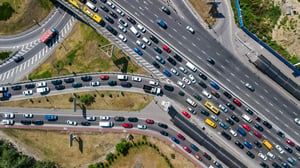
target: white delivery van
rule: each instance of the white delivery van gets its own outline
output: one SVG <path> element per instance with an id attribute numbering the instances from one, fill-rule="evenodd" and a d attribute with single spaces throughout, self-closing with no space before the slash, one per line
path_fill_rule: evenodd
<path id="1" fill-rule="evenodd" d="M 124 81 L 127 81 L 128 80 L 128 76 L 126 75 L 117 75 L 117 79 Z"/>
<path id="2" fill-rule="evenodd" d="M 137 37 L 139 38 L 140 37 L 140 33 L 138 32 L 134 26 L 131 26 L 130 29 L 133 34 Z"/>
<path id="3" fill-rule="evenodd" d="M 243 113 L 242 117 L 244 120 L 250 123 L 252 122 L 252 120 L 248 115 L 244 114 Z"/>
<path id="4" fill-rule="evenodd" d="M 91 2 L 87 2 L 86 5 L 95 12 L 99 11 L 98 10 L 98 8 L 94 6 Z"/>
<path id="5" fill-rule="evenodd" d="M 194 72 L 198 71 L 197 70 L 197 69 L 192 63 L 188 62 L 186 63 L 186 67 L 187 67 Z"/>
<path id="6" fill-rule="evenodd" d="M 105 127 L 103 128 L 107 127 L 105 128 L 113 127 L 113 122 L 104 121 L 100 121 L 102 122 L 99 122 L 99 126 L 101 127 Z"/>
<path id="7" fill-rule="evenodd" d="M 37 93 L 42 93 L 40 94 L 47 93 L 51 90 L 47 87 L 43 87 L 45 88 L 37 88 L 36 92 L 37 90 Z"/>

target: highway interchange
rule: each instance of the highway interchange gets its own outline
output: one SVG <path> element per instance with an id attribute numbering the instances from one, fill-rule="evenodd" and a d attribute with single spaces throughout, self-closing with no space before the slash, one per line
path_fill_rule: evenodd
<path id="1" fill-rule="evenodd" d="M 166 60 L 166 64 L 160 64 L 159 72 L 165 69 L 170 70 L 174 66 L 167 61 L 168 56 L 173 57 L 174 52 L 186 59 L 181 62 L 177 61 L 176 68 L 180 74 L 179 77 L 173 74 L 169 79 L 161 74 L 156 75 L 162 82 L 176 85 L 177 81 L 182 79 L 185 75 L 179 70 L 179 66 L 185 67 L 186 61 L 194 63 L 198 69 L 196 73 L 188 71 L 195 76 L 197 83 L 189 85 L 187 83 L 184 90 L 187 94 L 191 95 L 195 92 L 201 95 L 202 99 L 195 110 L 198 112 L 196 121 L 192 115 L 192 121 L 203 122 L 206 117 L 200 114 L 200 109 L 206 109 L 202 105 L 206 97 L 200 93 L 204 89 L 198 83 L 198 81 L 204 81 L 209 87 L 205 89 L 210 92 L 213 88 L 209 84 L 210 81 L 214 81 L 222 87 L 218 92 L 222 96 L 219 99 L 214 97 L 211 101 L 216 105 L 232 102 L 223 95 L 223 91 L 227 91 L 242 102 L 242 107 L 236 106 L 236 110 L 231 110 L 227 113 L 222 112 L 218 118 L 229 126 L 229 124 L 224 120 L 234 114 L 240 118 L 240 122 L 231 127 L 235 129 L 245 123 L 255 130 L 254 125 L 258 121 L 254 121 L 250 124 L 243 121 L 240 116 L 247 113 L 243 110 L 248 107 L 256 112 L 250 117 L 254 118 L 257 115 L 271 123 L 273 127 L 271 130 L 263 126 L 262 122 L 258 123 L 265 129 L 262 133 L 263 137 L 269 139 L 274 145 L 279 143 L 282 147 L 286 145 L 285 140 L 276 135 L 276 131 L 280 130 L 285 133 L 286 137 L 290 138 L 297 144 L 299 144 L 299 128 L 294 122 L 294 118 L 299 117 L 299 110 L 298 103 L 292 102 L 275 89 L 257 77 L 257 75 L 248 70 L 249 68 L 237 60 L 208 34 L 191 15 L 188 15 L 189 12 L 185 12 L 185 18 L 178 16 L 175 12 L 171 10 L 171 15 L 167 15 L 159 9 L 164 5 L 160 2 L 155 3 L 148 1 L 135 1 L 131 3 L 125 0 L 123 1 L 113 1 L 117 6 L 125 12 L 124 20 L 130 25 L 126 18 L 129 15 L 146 28 L 146 33 L 140 33 L 147 38 L 152 34 L 160 40 L 158 44 L 153 43 L 144 50 L 140 48 L 143 53 L 142 59 L 147 61 L 146 68 L 149 64 L 149 71 L 158 71 L 150 65 L 155 60 L 154 55 L 160 55 Z M 125 34 L 127 41 L 125 45 L 120 41 L 116 41 L 116 37 L 112 35 L 108 35 L 105 28 L 90 21 L 93 26 L 102 32 L 118 45 L 122 44 L 121 48 L 125 47 L 128 53 L 139 62 L 141 56 L 134 53 L 131 49 L 137 47 L 135 42 L 137 38 L 131 33 L 128 26 L 128 30 Z M 272 151 L 276 156 L 275 160 L 279 163 L 286 161 L 289 156 L 297 158 L 299 154 L 295 149 L 293 154 L 288 154 L 280 155 L 274 148 Z M 178 95 L 177 86 L 174 92 L 169 92 L 164 90 L 164 94 L 169 97 L 186 106 L 185 100 L 182 96 Z M 23 57 L 27 60 L 32 59 L 32 56 L 45 46 L 41 43 Z M 108 5 L 98 1 L 97 6 L 99 9 L 99 13 L 102 18 L 108 14 L 99 8 L 99 5 L 105 5 L 109 10 L 113 10 Z M 165 30 L 156 24 L 156 19 L 163 19 L 169 27 Z M 9 64 L 1 67 L 1 73 L 13 68 L 18 64 L 12 62 Z M 252 129 L 250 134 L 246 136 L 246 140 L 252 142 L 259 139 L 253 135 Z M 65 21 L 63 18 L 56 28 L 61 31 L 65 22 L 69 19 L 66 14 Z M 251 92 L 245 87 L 245 83 L 251 83 L 255 88 L 255 92 Z M 191 35 L 185 28 L 188 24 L 195 29 L 196 33 Z M 118 28 L 118 22 L 115 18 L 115 23 L 111 24 L 105 21 L 119 32 L 121 32 Z M 153 46 L 157 46 L 163 50 L 162 54 L 158 54 L 153 50 Z M 205 60 L 209 57 L 213 58 L 217 62 L 213 66 Z M 167 45 L 171 50 L 170 55 L 162 49 L 163 45 Z M 261 151 L 266 154 L 268 149 L 254 147 L 256 152 Z M 204 80 L 198 76 L 199 72 L 204 73 L 209 79 Z M 16 92 L 12 92 L 13 97 L 21 97 L 21 91 Z M 242 143 L 245 138 L 238 134 L 238 138 Z M 64 1 L 63 4 L 72 9 L 71 5 Z M 220 133 L 223 129 L 218 125 L 217 129 Z M 268 159 L 265 163 L 271 165 L 272 161 Z M 143 83 L 137 84 L 136 87 L 141 87 Z M 93 77 L 93 81 L 99 79 L 98 77 Z M 51 92 L 55 90 L 52 85 Z M 72 85 L 66 85 L 67 89 Z M 258 158 L 258 163 L 262 160 Z M 181 11 L 177 10 L 178 14 Z M 244 158 L 246 156 L 244 151 Z M 74 12 L 79 13 L 79 11 Z"/>

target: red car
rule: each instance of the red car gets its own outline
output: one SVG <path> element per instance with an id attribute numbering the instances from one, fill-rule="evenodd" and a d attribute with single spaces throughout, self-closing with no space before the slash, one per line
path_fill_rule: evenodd
<path id="1" fill-rule="evenodd" d="M 199 155 L 195 154 L 195 158 L 201 161 L 202 159 Z"/>
<path id="2" fill-rule="evenodd" d="M 149 119 L 146 119 L 146 123 L 150 124 L 154 124 L 154 121 Z"/>
<path id="3" fill-rule="evenodd" d="M 234 98 L 233 97 L 233 101 L 236 105 L 241 106 L 242 105 L 240 101 Z"/>
<path id="4" fill-rule="evenodd" d="M 104 80 L 108 80 L 109 78 L 109 76 L 105 75 L 101 76 L 100 75 L 100 79 Z"/>
<path id="5" fill-rule="evenodd" d="M 169 53 L 172 51 L 165 45 L 164 44 L 163 49 Z"/>
<path id="6" fill-rule="evenodd" d="M 184 115 L 188 118 L 192 117 L 190 115 L 190 114 L 183 110 L 182 111 L 183 116 Z"/>
<path id="7" fill-rule="evenodd" d="M 185 140 L 185 137 L 179 133 L 177 135 L 180 139 Z"/>
<path id="8" fill-rule="evenodd" d="M 124 123 L 123 126 L 125 128 L 132 128 L 132 124 L 128 123 Z"/>
<path id="9" fill-rule="evenodd" d="M 244 124 L 243 123 L 243 127 L 248 131 L 252 130 L 251 129 L 248 125 Z"/>
<path id="10" fill-rule="evenodd" d="M 262 138 L 262 135 L 259 133 L 255 131 L 254 130 L 254 135 L 258 137 L 258 138 Z"/>
<path id="11" fill-rule="evenodd" d="M 287 139 L 286 142 L 292 146 L 294 147 L 295 145 L 296 144 L 289 139 Z"/>
<path id="12" fill-rule="evenodd" d="M 189 153 L 191 153 L 191 150 L 185 146 L 182 148 Z"/>

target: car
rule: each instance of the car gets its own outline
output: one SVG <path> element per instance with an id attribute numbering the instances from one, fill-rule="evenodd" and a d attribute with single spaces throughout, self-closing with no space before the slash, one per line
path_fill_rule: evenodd
<path id="1" fill-rule="evenodd" d="M 119 9 L 116 9 L 117 13 L 119 13 L 123 18 L 125 16 L 124 12 Z"/>
<path id="2" fill-rule="evenodd" d="M 62 84 L 62 80 L 56 79 L 58 80 L 53 80 L 50 82 L 54 85 L 58 85 Z"/>
<path id="3" fill-rule="evenodd" d="M 72 86 L 73 88 L 77 88 L 82 87 L 82 83 L 76 82 L 78 83 L 73 83 Z"/>
<path id="4" fill-rule="evenodd" d="M 284 149 L 290 153 L 293 153 L 293 150 L 289 147 L 287 145 L 283 148 L 286 148 Z"/>
<path id="5" fill-rule="evenodd" d="M 253 111 L 251 109 L 247 108 L 244 110 L 251 115 L 253 115 Z"/>
<path id="6" fill-rule="evenodd" d="M 207 60 L 207 61 L 213 65 L 215 64 L 215 62 L 212 58 L 208 57 Z"/>
<path id="7" fill-rule="evenodd" d="M 124 42 L 128 41 L 127 40 L 127 39 L 123 34 L 119 34 L 118 38 L 119 36 L 119 40 L 120 39 Z"/>
<path id="8" fill-rule="evenodd" d="M 191 81 L 186 77 L 184 77 L 181 79 L 189 85 L 191 84 Z"/>
<path id="9" fill-rule="evenodd" d="M 284 152 L 281 146 L 279 145 L 275 145 L 275 147 L 281 155 L 282 154 L 284 153 Z"/>
<path id="10" fill-rule="evenodd" d="M 82 121 L 81 124 L 83 126 L 90 126 L 91 124 L 91 123 L 86 121 Z"/>
<path id="11" fill-rule="evenodd" d="M 231 119 L 227 118 L 226 117 L 226 121 L 231 125 L 234 125 L 234 123 Z"/>
<path id="12" fill-rule="evenodd" d="M 263 126 L 264 124 L 267 128 L 271 129 L 272 127 L 272 125 L 266 121 L 263 121 Z"/>
<path id="13" fill-rule="evenodd" d="M 234 115 L 231 116 L 231 117 L 234 121 L 239 122 L 239 118 Z"/>
<path id="14" fill-rule="evenodd" d="M 274 168 L 282 168 L 275 162 L 273 162 L 272 165 Z"/>
<path id="15" fill-rule="evenodd" d="M 74 78 L 65 78 L 64 81 L 66 83 L 73 83 L 74 82 Z"/>
<path id="16" fill-rule="evenodd" d="M 259 148 L 263 147 L 262 146 L 262 144 L 256 140 L 255 139 L 254 144 Z"/>
<path id="17" fill-rule="evenodd" d="M 198 113 L 192 108 L 188 107 L 188 109 L 187 107 L 188 111 L 195 115 L 196 114 Z"/>
<path id="18" fill-rule="evenodd" d="M 171 13 L 169 9 L 167 7 L 163 6 L 162 5 L 161 10 L 167 14 L 168 15 L 172 14 Z"/>
<path id="19" fill-rule="evenodd" d="M 3 118 L 10 119 L 16 118 L 14 117 L 16 116 L 12 113 L 4 113 Z"/>
<path id="20" fill-rule="evenodd" d="M 180 55 L 179 57 L 179 55 L 175 53 L 174 55 L 173 55 L 176 60 L 180 62 L 182 62 L 182 59 Z"/>
<path id="21" fill-rule="evenodd" d="M 151 34 L 149 38 L 153 41 L 153 42 L 157 44 L 159 41 L 155 36 L 152 35 Z"/>
<path id="22" fill-rule="evenodd" d="M 164 69 L 163 72 L 167 77 L 171 77 L 172 75 L 168 70 Z"/>
<path id="23" fill-rule="evenodd" d="M 166 25 L 165 21 L 158 19 L 156 21 L 159 26 L 165 29 L 167 29 L 167 23 Z"/>
<path id="24" fill-rule="evenodd" d="M 232 129 L 230 129 L 229 131 L 235 138 L 237 136 L 237 132 Z"/>
<path id="25" fill-rule="evenodd" d="M 114 12 L 110 11 L 109 13 L 113 18 L 117 19 L 118 17 Z"/>
<path id="26" fill-rule="evenodd" d="M 123 127 L 126 128 L 132 128 L 132 124 L 128 123 L 123 123 Z"/>
<path id="27" fill-rule="evenodd" d="M 186 94 L 184 92 L 180 91 L 177 93 L 181 96 L 184 96 Z"/>
<path id="28" fill-rule="evenodd" d="M 213 115 L 211 115 L 211 118 L 215 121 L 217 122 L 218 120 L 217 116 Z"/>
<path id="29" fill-rule="evenodd" d="M 157 55 L 156 54 L 155 59 L 161 63 L 161 64 L 165 64 L 165 60 L 161 57 Z"/>
<path id="30" fill-rule="evenodd" d="M 25 88 L 30 89 L 35 87 L 35 84 L 33 83 L 28 83 L 30 84 L 25 84 Z"/>
<path id="31" fill-rule="evenodd" d="M 232 97 L 231 94 L 227 93 L 229 92 L 224 91 L 223 94 L 229 99 L 233 98 Z"/>
<path id="32" fill-rule="evenodd" d="M 114 22 L 114 20 L 107 15 L 105 15 L 105 19 L 110 23 L 113 24 Z"/>
<path id="33" fill-rule="evenodd" d="M 169 127 L 167 125 L 162 123 L 158 123 L 158 126 L 162 128 L 167 129 Z"/>
<path id="34" fill-rule="evenodd" d="M 105 75 L 100 76 L 100 79 L 103 80 L 108 80 L 109 78 L 109 76 Z"/>
<path id="35" fill-rule="evenodd" d="M 138 122 L 138 118 L 134 117 L 129 117 L 128 120 L 130 122 Z"/>
<path id="36" fill-rule="evenodd" d="M 224 136 L 227 140 L 231 140 L 231 136 L 225 132 L 223 130 L 221 134 L 223 135 L 221 136 Z"/>
<path id="37" fill-rule="evenodd" d="M 32 95 L 33 93 L 33 91 L 31 90 L 25 90 L 24 92 L 23 90 L 23 95 L 28 96 L 28 95 Z"/>
<path id="38" fill-rule="evenodd" d="M 294 120 L 296 124 L 300 126 L 300 118 L 295 118 Z"/>
<path id="39" fill-rule="evenodd" d="M 235 143 L 240 149 L 244 149 L 244 145 L 238 141 L 235 141 Z"/>
<path id="40" fill-rule="evenodd" d="M 108 1 L 107 0 L 107 4 L 113 9 L 115 9 L 115 6 L 112 2 Z"/>
<path id="41" fill-rule="evenodd" d="M 31 122 L 35 125 L 43 125 L 45 123 L 41 120 L 35 120 Z"/>
<path id="42" fill-rule="evenodd" d="M 40 82 L 36 83 L 36 85 L 37 88 L 46 87 L 47 85 L 47 83 L 45 82 Z"/>
<path id="43" fill-rule="evenodd" d="M 276 134 L 282 138 L 285 138 L 285 134 L 283 132 L 279 131 L 278 130 Z"/>
<path id="44" fill-rule="evenodd" d="M 229 103 L 226 103 L 227 107 L 228 107 L 232 110 L 235 110 L 235 105 L 234 107 L 231 103 L 227 102 Z"/>
<path id="45" fill-rule="evenodd" d="M 91 81 L 92 79 L 92 77 L 90 76 L 83 76 L 82 75 L 81 80 L 86 82 L 87 81 Z"/>
<path id="46" fill-rule="evenodd" d="M 211 160 L 212 159 L 210 155 L 208 155 L 205 151 L 203 155 L 203 156 L 209 160 Z"/>
<path id="47" fill-rule="evenodd" d="M 179 68 L 180 72 L 181 70 L 185 75 L 188 71 L 186 69 L 181 66 Z"/>
<path id="48" fill-rule="evenodd" d="M 285 168 L 290 168 L 290 167 L 287 163 L 283 162 L 282 161 L 282 166 Z"/>
<path id="49" fill-rule="evenodd" d="M 129 25 L 121 18 L 118 20 L 121 25 L 125 27 L 127 27 Z"/>
<path id="50" fill-rule="evenodd" d="M 200 72 L 199 74 L 199 78 L 200 77 L 205 80 L 207 80 L 207 76 Z"/>
<path id="51" fill-rule="evenodd" d="M 247 88 L 251 91 L 254 92 L 255 90 L 255 88 L 251 85 L 248 83 L 245 84 L 246 88 Z"/>
<path id="52" fill-rule="evenodd" d="M 195 33 L 194 29 L 190 26 L 187 26 L 186 29 L 187 30 L 191 33 L 194 34 Z"/>
<path id="53" fill-rule="evenodd" d="M 216 166 L 219 168 L 222 168 L 222 165 L 215 160 L 213 162 L 215 165 Z"/>
<path id="54" fill-rule="evenodd" d="M 198 160 L 202 161 L 202 159 L 199 155 L 195 154 L 195 158 Z"/>
<path id="55" fill-rule="evenodd" d="M 132 81 L 139 82 L 143 81 L 142 80 L 142 78 L 137 76 L 132 76 Z"/>
<path id="56" fill-rule="evenodd" d="M 177 137 L 178 137 L 183 140 L 185 140 L 185 137 L 179 133 L 177 133 Z"/>
<path id="57" fill-rule="evenodd" d="M 102 121 L 105 121 L 110 120 L 110 117 L 108 116 L 101 116 L 98 118 Z"/>
<path id="58" fill-rule="evenodd" d="M 236 105 L 241 106 L 242 105 L 240 101 L 235 98 L 233 98 L 233 101 Z"/>
<path id="59" fill-rule="evenodd" d="M 128 88 L 132 87 L 132 84 L 131 83 L 122 81 L 120 85 L 123 87 L 128 87 Z"/>
<path id="60" fill-rule="evenodd" d="M 251 158 L 254 159 L 255 157 L 255 155 L 249 151 L 248 150 L 246 154 Z"/>
<path id="61" fill-rule="evenodd" d="M 25 113 L 22 115 L 26 118 L 33 118 L 33 114 L 31 113 Z"/>
<path id="62" fill-rule="evenodd" d="M 119 33 L 113 28 L 109 25 L 108 26 L 107 24 L 106 29 L 115 36 Z M 113 20 L 112 19 L 112 21 L 113 21 Z"/>
<path id="63" fill-rule="evenodd" d="M 95 86 L 93 87 L 97 86 L 100 86 L 100 82 L 98 81 L 92 81 L 94 82 L 90 82 L 90 86 Z"/>
<path id="64" fill-rule="evenodd" d="M 136 44 L 142 48 L 143 49 L 147 48 L 146 47 L 145 43 L 144 45 L 139 39 L 138 41 L 137 39 Z"/>
<path id="65" fill-rule="evenodd" d="M 161 134 L 165 136 L 168 136 L 168 133 L 164 131 L 160 131 Z"/>
<path id="66" fill-rule="evenodd" d="M 105 5 L 100 5 L 100 7 L 103 11 L 108 12 L 109 12 L 109 9 L 104 6 Z"/>
<path id="67" fill-rule="evenodd" d="M 145 26 L 143 26 L 139 24 L 138 23 L 137 28 L 143 33 L 147 32 L 145 31 L 147 30 L 143 27 Z"/>
<path id="68" fill-rule="evenodd" d="M 21 90 L 22 88 L 22 86 L 20 85 L 15 85 L 10 87 L 12 88 L 10 89 L 15 90 Z"/>
<path id="69" fill-rule="evenodd" d="M 63 85 L 56 85 L 55 88 L 57 90 L 61 90 L 65 89 L 65 86 Z"/>
<path id="70" fill-rule="evenodd" d="M 150 124 L 154 124 L 154 121 L 149 119 L 146 119 L 146 123 Z"/>
<path id="71" fill-rule="evenodd" d="M 177 83 L 180 87 L 185 88 L 185 83 L 184 85 L 181 81 L 177 81 Z"/>
<path id="72" fill-rule="evenodd" d="M 151 41 L 150 41 L 145 37 L 143 37 L 142 40 L 144 42 L 149 46 L 151 45 Z"/>
<path id="73" fill-rule="evenodd" d="M 220 98 L 220 94 L 214 90 L 211 90 L 211 94 L 215 96 L 216 98 Z"/>
<path id="74" fill-rule="evenodd" d="M 260 165 L 264 168 L 269 168 L 269 167 L 266 163 L 262 162 L 260 162 Z"/>
<path id="75" fill-rule="evenodd" d="M 91 121 L 95 121 L 96 119 L 96 117 L 94 116 L 88 116 L 87 115 L 86 120 Z"/>
<path id="76" fill-rule="evenodd" d="M 189 113 L 188 113 L 184 110 L 182 110 L 182 114 L 188 118 L 190 118 L 191 117 Z"/>
<path id="77" fill-rule="evenodd" d="M 296 163 L 295 159 L 294 159 L 290 157 L 287 159 L 289 163 L 291 163 L 294 167 L 296 164 Z"/>
<path id="78" fill-rule="evenodd" d="M 275 155 L 269 151 L 268 153 L 267 151 L 267 157 L 268 155 L 271 159 L 275 159 Z"/>
<path id="79" fill-rule="evenodd" d="M 199 151 L 199 148 L 193 144 L 191 144 L 190 147 L 197 152 Z"/>
<path id="80" fill-rule="evenodd" d="M 147 126 L 146 125 L 142 125 L 138 124 L 137 127 L 139 129 L 147 129 Z"/>
<path id="81" fill-rule="evenodd" d="M 196 81 L 195 77 L 191 74 L 187 76 L 190 78 L 190 79 L 192 83 L 196 83 Z"/>
<path id="82" fill-rule="evenodd" d="M 164 85 L 164 89 L 170 91 L 174 91 L 174 87 L 173 87 L 169 85 Z"/>
<path id="83" fill-rule="evenodd" d="M 134 26 L 136 23 L 136 21 L 129 16 L 127 16 L 127 20 L 133 24 Z"/>
<path id="84" fill-rule="evenodd" d="M 170 48 L 165 45 L 164 44 L 163 48 L 166 52 L 170 53 L 171 52 Z"/>
<path id="85" fill-rule="evenodd" d="M 122 32 L 126 33 L 127 31 L 127 29 L 121 25 L 118 25 L 118 27 Z"/>
<path id="86" fill-rule="evenodd" d="M 220 87 L 214 82 L 212 81 L 211 80 L 210 85 L 217 90 L 219 90 Z"/>
<path id="87" fill-rule="evenodd" d="M 251 129 L 248 125 L 244 124 L 242 126 L 248 131 L 252 130 Z"/>
<path id="88" fill-rule="evenodd" d="M 219 124 L 220 126 L 226 130 L 228 127 L 228 126 L 224 124 L 224 123 L 220 121 Z"/>
<path id="89" fill-rule="evenodd" d="M 228 110 L 224 105 L 220 104 L 218 107 L 224 112 L 227 113 L 228 111 Z"/>
<path id="90" fill-rule="evenodd" d="M 32 121 L 31 123 L 31 120 L 21 120 L 20 123 L 24 125 L 31 125 Z"/>
<path id="91" fill-rule="evenodd" d="M 173 137 L 172 136 L 171 140 L 176 143 L 179 144 L 180 142 L 177 138 Z"/>
<path id="92" fill-rule="evenodd" d="M 15 58 L 14 57 L 14 61 L 17 63 L 21 62 L 24 58 L 23 56 L 19 56 Z"/>
<path id="93" fill-rule="evenodd" d="M 198 84 L 203 88 L 207 88 L 207 86 L 203 81 L 199 81 Z"/>
<path id="94" fill-rule="evenodd" d="M 115 116 L 114 119 L 116 121 L 121 122 L 125 121 L 125 118 L 120 116 Z"/>
<path id="95" fill-rule="evenodd" d="M 296 144 L 289 139 L 287 139 L 286 142 L 290 145 L 294 147 L 295 145 Z"/>
<path id="96" fill-rule="evenodd" d="M 191 153 L 191 151 L 188 147 L 184 146 L 183 147 L 183 148 L 186 152 Z"/>
<path id="97" fill-rule="evenodd" d="M 261 118 L 257 116 L 256 115 L 255 120 L 257 120 L 259 123 L 261 120 Z"/>
<path id="98" fill-rule="evenodd" d="M 258 137 L 259 138 L 263 137 L 262 136 L 261 134 L 255 131 L 254 130 L 254 135 Z"/>
<path id="99" fill-rule="evenodd" d="M 179 73 L 176 69 L 172 68 L 171 67 L 171 72 L 177 76 L 179 76 Z"/>
<path id="100" fill-rule="evenodd" d="M 263 126 L 262 128 L 259 124 L 255 123 L 255 129 L 256 127 L 259 131 L 263 132 L 264 128 L 263 130 Z"/>
<path id="101" fill-rule="evenodd" d="M 75 121 L 67 120 L 67 124 L 75 126 L 77 126 L 77 122 Z"/>
<path id="102" fill-rule="evenodd" d="M 159 69 L 160 67 L 160 65 L 155 61 L 153 61 L 152 64 L 155 68 Z"/>
<path id="103" fill-rule="evenodd" d="M 168 62 L 169 62 L 174 66 L 176 66 L 177 63 L 176 62 L 173 58 L 169 57 L 167 58 Z"/>
<path id="104" fill-rule="evenodd" d="M 134 50 L 138 55 L 142 56 L 143 55 L 142 51 L 141 51 L 137 48 L 135 46 Z"/>
<path id="105" fill-rule="evenodd" d="M 4 125 L 14 125 L 14 120 L 9 120 L 5 119 L 4 121 L 3 119 L 1 123 Z"/>
<path id="106" fill-rule="evenodd" d="M 300 146 L 296 146 L 296 148 L 295 146 L 296 150 L 300 151 Z"/>

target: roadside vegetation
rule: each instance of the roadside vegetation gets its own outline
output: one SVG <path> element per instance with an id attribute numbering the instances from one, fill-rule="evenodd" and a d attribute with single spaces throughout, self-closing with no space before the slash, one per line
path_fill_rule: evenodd
<path id="1" fill-rule="evenodd" d="M 6 51 L 8 52 L 0 52 L 0 61 L 2 61 L 8 57 L 12 52 L 10 51 Z"/>
<path id="2" fill-rule="evenodd" d="M 71 74 L 75 73 L 98 72 L 123 72 L 143 74 L 149 75 L 146 71 L 128 57 L 120 50 L 116 47 L 113 47 L 108 40 L 99 34 L 93 29 L 85 24 L 80 22 L 76 24 L 68 37 L 64 41 L 60 47 L 39 67 L 35 70 L 29 75 L 29 79 L 37 79 L 46 78 Z"/>
<path id="3" fill-rule="evenodd" d="M 39 24 L 50 12 L 51 10 L 54 6 L 53 2 L 50 0 L 0 0 L 0 34 L 3 35 L 16 34 L 24 31 L 34 26 Z"/>

